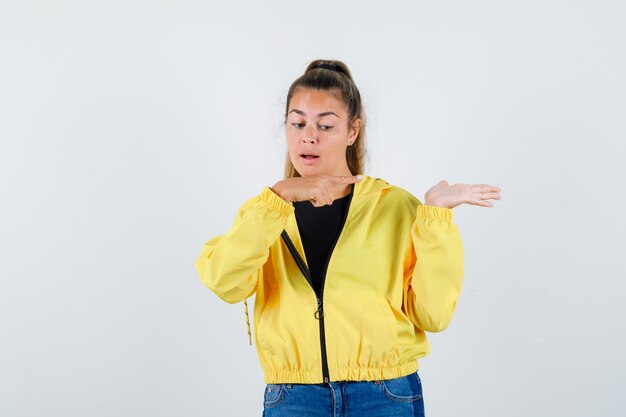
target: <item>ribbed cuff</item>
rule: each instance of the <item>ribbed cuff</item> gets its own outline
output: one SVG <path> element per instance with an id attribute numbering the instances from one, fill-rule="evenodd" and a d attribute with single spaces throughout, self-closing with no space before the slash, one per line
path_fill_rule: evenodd
<path id="1" fill-rule="evenodd" d="M 442 220 L 448 222 L 452 222 L 453 218 L 453 213 L 452 209 L 436 206 L 429 206 L 421 204 L 417 206 L 417 215 L 423 219 L 432 220 Z"/>
<path id="2" fill-rule="evenodd" d="M 270 187 L 265 186 L 259 196 L 261 200 L 265 201 L 270 207 L 279 212 L 282 216 L 287 217 L 295 210 L 292 204 L 284 200 L 279 196 L 272 191 Z"/>

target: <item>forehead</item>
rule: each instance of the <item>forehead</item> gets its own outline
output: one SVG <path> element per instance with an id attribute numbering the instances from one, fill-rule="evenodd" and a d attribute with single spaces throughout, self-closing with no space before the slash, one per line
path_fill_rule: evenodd
<path id="1" fill-rule="evenodd" d="M 338 114 L 343 113 L 345 114 L 345 107 L 343 103 L 338 97 L 338 93 L 334 91 L 329 91 L 305 88 L 299 88 L 294 91 L 289 104 L 289 112 L 294 109 L 297 109 L 303 111 L 309 115 L 317 114 L 324 111 L 333 111 Z"/>

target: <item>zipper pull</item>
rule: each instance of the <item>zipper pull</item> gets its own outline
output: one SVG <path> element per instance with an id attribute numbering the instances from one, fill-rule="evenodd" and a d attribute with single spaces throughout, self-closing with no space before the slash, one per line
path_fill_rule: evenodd
<path id="1" fill-rule="evenodd" d="M 324 317 L 323 307 L 322 306 L 322 302 L 320 298 L 318 296 L 317 298 L 317 310 L 316 310 L 314 315 L 317 320 L 319 320 Z"/>

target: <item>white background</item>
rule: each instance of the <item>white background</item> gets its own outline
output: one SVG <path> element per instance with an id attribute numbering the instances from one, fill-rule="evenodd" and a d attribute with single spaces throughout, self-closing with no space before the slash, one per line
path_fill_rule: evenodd
<path id="1" fill-rule="evenodd" d="M 454 318 L 446 332 L 429 335 L 433 353 L 420 361 L 427 416 L 618 416 L 626 406 L 624 393 L 626 308 L 624 198 L 626 121 L 626 7 L 622 1 L 533 1 L 351 2 L 64 1 L 0 1 L 0 415 L 9 417 L 54 416 L 260 416 L 264 382 L 254 347 L 248 344 L 242 304 L 228 305 L 202 285 L 193 264 L 205 240 L 228 230 L 241 203 L 282 178 L 285 147 L 282 123 L 287 88 L 313 58 L 336 58 L 348 63 L 366 105 L 369 158 L 366 173 L 409 190 L 420 199 L 441 178 L 453 183 L 488 183 L 502 187 L 502 199 L 491 208 L 463 205 L 453 210 L 465 247 L 465 281 Z"/>

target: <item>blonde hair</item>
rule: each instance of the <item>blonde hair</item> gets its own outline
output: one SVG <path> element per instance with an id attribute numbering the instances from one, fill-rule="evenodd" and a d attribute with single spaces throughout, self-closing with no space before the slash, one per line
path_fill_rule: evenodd
<path id="1" fill-rule="evenodd" d="M 348 129 L 356 118 L 360 118 L 362 121 L 357 138 L 346 150 L 346 159 L 348 167 L 352 175 L 363 174 L 366 153 L 365 142 L 365 130 L 366 118 L 362 105 L 360 93 L 354 82 L 349 69 L 344 62 L 336 60 L 314 60 L 307 67 L 303 75 L 298 78 L 293 82 L 288 90 L 285 113 L 285 124 L 287 119 L 291 99 L 298 88 L 308 88 L 332 92 L 345 104 L 348 115 Z M 284 175 L 285 179 L 300 176 L 293 165 L 287 151 Z"/>

